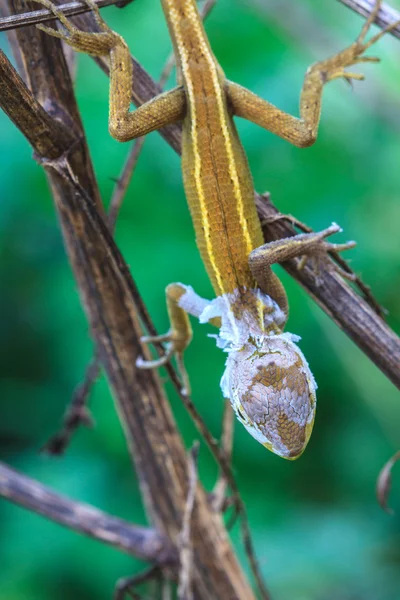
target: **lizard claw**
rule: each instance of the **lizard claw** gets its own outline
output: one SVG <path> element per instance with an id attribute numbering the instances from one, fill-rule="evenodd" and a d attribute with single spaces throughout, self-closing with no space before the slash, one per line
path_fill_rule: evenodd
<path id="1" fill-rule="evenodd" d="M 381 60 L 376 57 L 364 56 L 364 53 L 382 37 L 387 33 L 399 26 L 400 21 L 396 21 L 392 23 L 372 37 L 367 42 L 365 39 L 371 27 L 375 20 L 383 0 L 377 0 L 374 7 L 355 42 L 341 52 L 325 61 L 318 63 L 320 71 L 326 81 L 342 78 L 349 82 L 351 80 L 357 80 L 361 81 L 365 79 L 363 75 L 356 73 L 345 71 L 346 68 L 362 63 L 376 63 Z"/>
<path id="2" fill-rule="evenodd" d="M 333 234 L 343 232 L 342 228 L 337 223 L 332 223 L 331 226 L 322 231 L 318 234 L 320 237 L 320 241 L 319 245 L 314 247 L 310 253 L 304 253 L 298 260 L 297 268 L 299 270 L 303 269 L 308 261 L 312 261 L 312 266 L 316 279 L 317 286 L 320 286 L 322 282 L 320 276 L 320 266 L 327 258 L 327 254 L 330 252 L 341 252 L 356 247 L 356 241 L 350 241 L 339 244 L 329 242 L 324 239 Z M 334 263 L 332 263 L 335 271 L 344 276 L 345 271 L 339 267 Z M 346 274 L 346 278 L 353 280 L 353 277 Z"/>
<path id="3" fill-rule="evenodd" d="M 175 355 L 178 372 L 182 381 L 181 393 L 186 396 L 189 396 L 191 391 L 189 379 L 183 360 L 183 354 L 184 350 L 175 338 L 173 332 L 170 331 L 165 334 L 154 336 L 142 336 L 140 339 L 142 343 L 147 344 L 163 342 L 167 342 L 165 349 L 165 353 L 159 358 L 152 360 L 147 360 L 140 356 L 137 358 L 136 363 L 137 368 L 144 369 L 154 369 L 166 365 Z"/>
<path id="4" fill-rule="evenodd" d="M 56 16 L 61 25 L 61 30 L 53 29 L 43 24 L 38 24 L 37 27 L 48 34 L 63 40 L 67 43 L 75 50 L 94 56 L 102 56 L 108 54 L 110 50 L 121 40 L 120 36 L 111 30 L 104 21 L 101 16 L 96 3 L 91 0 L 84 0 L 94 13 L 95 19 L 102 32 L 96 33 L 83 31 L 74 26 L 70 21 L 58 7 L 49 0 L 33 0 L 47 8 Z"/>

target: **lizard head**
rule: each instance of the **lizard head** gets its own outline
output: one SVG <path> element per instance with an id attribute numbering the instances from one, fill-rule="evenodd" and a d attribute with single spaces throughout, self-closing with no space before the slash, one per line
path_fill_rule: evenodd
<path id="1" fill-rule="evenodd" d="M 276 335 L 250 337 L 240 349 L 231 349 L 227 358 L 225 371 L 220 384 L 225 397 L 229 398 L 239 421 L 243 424 L 252 436 L 267 448 L 278 455 L 289 460 L 294 460 L 302 454 L 309 440 L 314 422 L 316 402 L 316 384 L 304 356 L 295 343 L 299 338 L 288 333 Z"/>

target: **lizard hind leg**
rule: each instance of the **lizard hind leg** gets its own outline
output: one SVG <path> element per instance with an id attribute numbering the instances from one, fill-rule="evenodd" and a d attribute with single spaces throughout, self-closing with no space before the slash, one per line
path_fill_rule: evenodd
<path id="1" fill-rule="evenodd" d="M 98 6 L 94 0 L 84 0 L 85 2 L 91 9 L 96 22 L 101 30 L 105 32 L 107 32 L 111 31 L 109 27 L 102 17 Z"/>
<path id="2" fill-rule="evenodd" d="M 192 331 L 187 312 L 182 308 L 178 304 L 181 297 L 186 293 L 186 289 L 179 284 L 170 284 L 166 289 L 166 298 L 170 324 L 170 330 L 165 334 L 154 336 L 143 336 L 140 341 L 145 344 L 149 344 L 163 342 L 167 342 L 164 355 L 157 359 L 153 360 L 146 360 L 139 356 L 136 362 L 136 367 L 143 369 L 149 369 L 158 368 L 170 362 L 173 357 L 175 357 L 178 370 L 182 384 L 182 393 L 186 395 L 190 395 L 190 385 L 189 378 L 184 363 L 184 352 L 192 338 Z"/>
<path id="3" fill-rule="evenodd" d="M 38 24 L 37 27 L 48 34 L 63 40 L 71 46 L 74 50 L 94 56 L 100 56 L 107 55 L 114 46 L 121 45 L 126 45 L 120 36 L 109 28 L 100 15 L 97 5 L 91 0 L 85 0 L 86 4 L 90 7 L 94 14 L 96 21 L 102 31 L 96 33 L 83 31 L 76 27 L 52 1 L 48 0 L 33 0 L 36 2 L 48 8 L 57 18 L 61 24 L 61 30 L 57 30 L 49 27 L 43 24 Z"/>

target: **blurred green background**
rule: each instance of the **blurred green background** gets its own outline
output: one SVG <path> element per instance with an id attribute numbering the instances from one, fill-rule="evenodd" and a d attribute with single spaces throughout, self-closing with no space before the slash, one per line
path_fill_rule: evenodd
<path id="1" fill-rule="evenodd" d="M 249 513 L 256 548 L 273 597 L 278 600 L 390 600 L 400 598 L 400 472 L 396 468 L 391 502 L 398 514 L 390 517 L 376 505 L 374 486 L 379 467 L 400 447 L 400 393 L 279 267 L 289 295 L 291 312 L 288 330 L 302 336 L 301 346 L 318 382 L 318 412 L 313 436 L 305 454 L 298 462 L 286 462 L 263 449 L 238 425 L 236 429 L 234 467 Z M 65 457 L 57 459 L 39 455 L 39 449 L 58 427 L 75 385 L 81 380 L 93 346 L 66 258 L 43 171 L 31 158 L 31 149 L 16 128 L 1 114 L 0 331 L 0 439 L 2 459 L 56 490 L 138 523 L 146 522 L 125 442 L 105 380 L 97 382 L 91 401 L 97 428 L 78 431 Z M 275 205 L 319 230 L 336 220 L 345 230 L 336 240 L 357 239 L 358 247 L 346 255 L 389 312 L 388 323 L 400 332 L 400 256 L 399 227 L 400 152 L 399 41 L 387 37 L 371 52 L 383 58 L 382 65 L 363 65 L 367 80 L 349 87 L 343 80 L 330 84 L 325 92 L 320 136 L 314 147 L 301 151 L 247 122 L 238 123 L 258 191 L 270 190 Z M 352 42 L 363 24 L 360 18 L 333 0 L 220 0 L 206 25 L 214 50 L 228 76 L 290 112 L 297 115 L 299 92 L 307 66 Z M 146 142 L 118 224 L 117 238 L 160 332 L 167 328 L 163 289 L 171 280 L 189 283 L 202 295 L 210 297 L 212 292 L 196 248 L 182 186 L 179 159 L 155 132 Z M 115 581 L 142 568 L 141 563 L 2 500 L 0 504 L 0 600 L 110 599 Z M 88 57 L 80 56 L 76 90 L 103 198 L 107 205 L 129 145 L 118 144 L 108 136 L 108 81 Z M 171 48 L 158 0 L 137 0 L 121 12 L 111 7 L 102 12 L 109 24 L 125 37 L 133 53 L 156 79 Z M 194 324 L 195 337 L 186 357 L 196 403 L 215 436 L 220 432 L 222 405 L 219 384 L 225 358 L 206 335 L 208 328 Z M 188 446 L 198 435 L 170 388 L 171 403 Z M 210 489 L 217 471 L 206 448 L 201 449 L 201 478 Z M 247 570 L 237 526 L 231 535 Z M 0 44 L 8 51 L 4 36 Z"/>

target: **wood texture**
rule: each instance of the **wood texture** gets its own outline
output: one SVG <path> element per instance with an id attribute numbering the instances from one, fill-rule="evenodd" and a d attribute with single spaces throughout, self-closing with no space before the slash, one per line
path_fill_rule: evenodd
<path id="1" fill-rule="evenodd" d="M 10 500 L 51 520 L 69 528 L 110 545 L 143 560 L 154 561 L 159 564 L 174 564 L 177 560 L 176 550 L 165 536 L 160 535 L 155 529 L 137 526 L 121 519 L 114 517 L 83 503 L 73 501 L 61 495 L 55 493 L 45 486 L 30 478 L 21 474 L 4 464 L 0 462 L 0 496 Z"/>
<path id="2" fill-rule="evenodd" d="M 63 152 L 58 158 L 42 156 L 38 159 L 47 171 L 70 260 L 101 359 L 112 388 L 133 461 L 137 471 L 144 502 L 152 524 L 176 546 L 181 528 L 188 487 L 186 453 L 166 398 L 155 374 L 135 369 L 136 357 L 144 352 L 138 338 L 142 333 L 138 323 L 132 293 L 134 286 L 127 267 L 116 246 L 106 225 L 84 137 L 72 92 L 72 87 L 59 42 L 34 30 L 27 30 L 25 40 L 14 39 L 21 49 L 21 63 L 28 69 L 25 78 L 45 105 L 51 106 L 67 130 L 73 130 L 75 139 L 67 154 Z M 213 510 L 203 489 L 198 485 L 191 527 L 193 544 L 193 596 L 200 599 L 223 598 L 251 600 L 254 596 L 234 553 L 221 518 Z M 32 107 L 36 104 L 32 95 L 30 104 L 24 105 L 25 116 L 21 115 L 18 124 L 22 132 L 31 139 L 30 128 L 39 122 Z"/>

